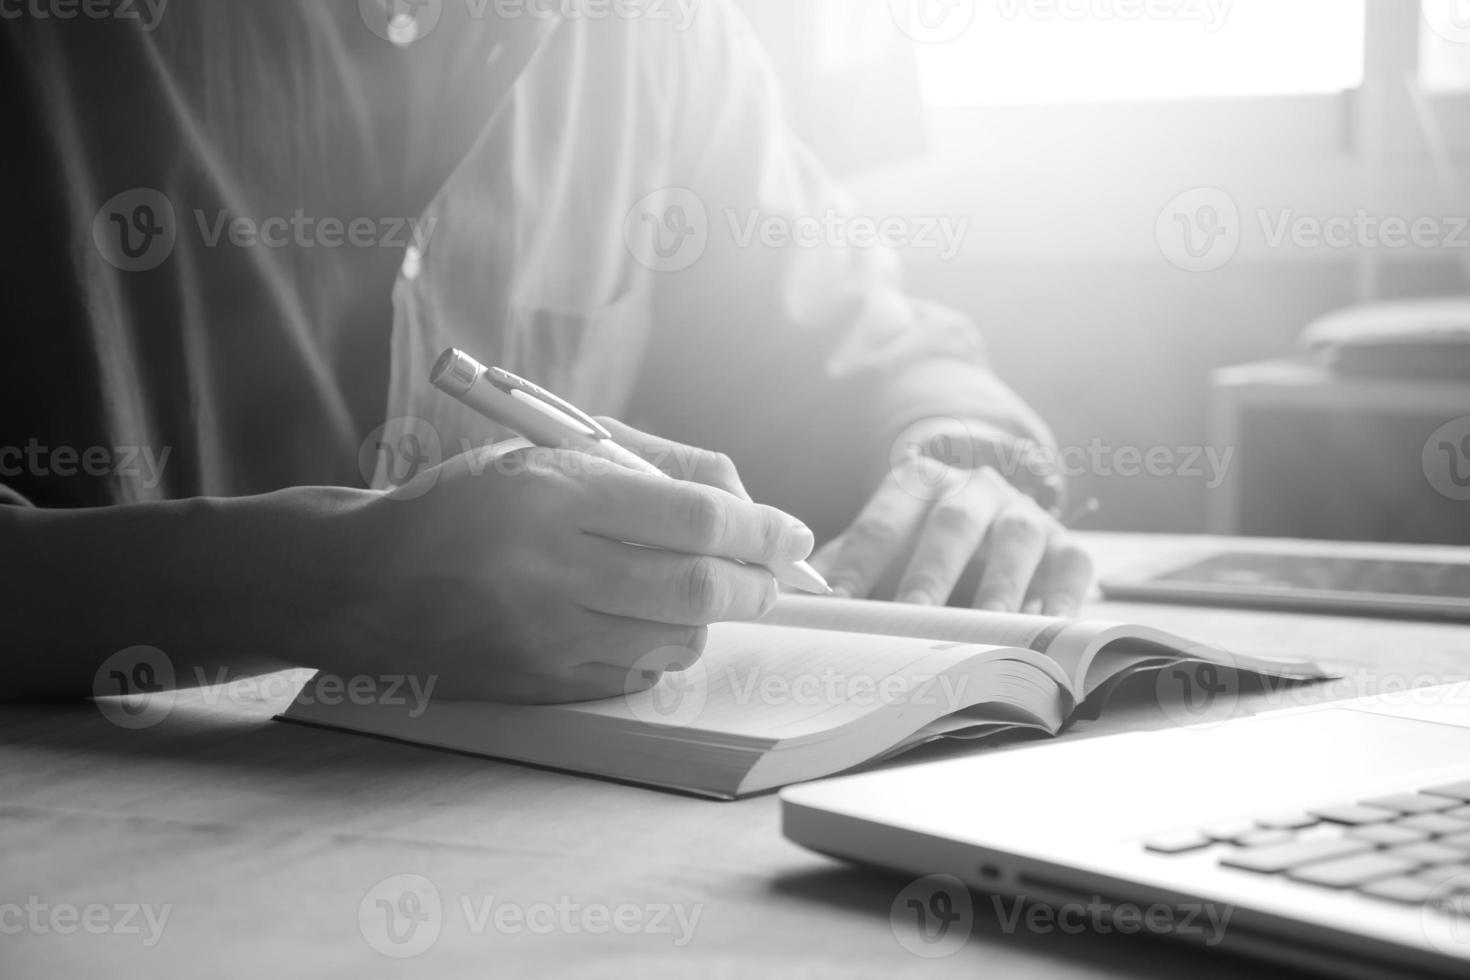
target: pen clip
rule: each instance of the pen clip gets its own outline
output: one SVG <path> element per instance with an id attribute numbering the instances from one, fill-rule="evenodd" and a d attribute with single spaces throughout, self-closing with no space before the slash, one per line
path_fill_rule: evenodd
<path id="1" fill-rule="evenodd" d="M 527 396 L 542 401 L 589 428 L 597 440 L 612 440 L 612 433 L 582 410 L 549 391 L 506 370 L 496 367 L 488 367 L 483 378 L 507 394 L 518 391 Z"/>

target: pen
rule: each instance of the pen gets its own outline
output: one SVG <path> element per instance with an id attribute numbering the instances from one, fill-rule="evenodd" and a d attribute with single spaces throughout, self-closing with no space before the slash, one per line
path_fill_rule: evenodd
<path id="1" fill-rule="evenodd" d="M 596 455 L 635 471 L 666 478 L 674 478 L 614 441 L 610 432 L 585 412 L 543 388 L 502 369 L 483 365 L 460 349 L 448 349 L 439 359 L 429 376 L 432 385 L 488 419 L 498 423 L 540 447 L 571 448 Z M 832 591 L 821 575 L 804 560 L 770 566 L 771 573 L 781 584 L 815 594 L 828 594 Z"/>

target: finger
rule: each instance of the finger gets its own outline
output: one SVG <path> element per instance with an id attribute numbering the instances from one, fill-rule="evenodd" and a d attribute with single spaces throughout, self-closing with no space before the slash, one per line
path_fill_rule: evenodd
<path id="1" fill-rule="evenodd" d="M 700 484 L 657 478 L 620 468 L 583 479 L 580 489 L 584 496 L 576 513 L 580 516 L 580 530 L 603 538 L 688 554 L 715 556 L 762 565 L 807 559 L 816 541 L 810 529 L 795 518 L 774 508 L 745 501 L 723 490 Z"/>
<path id="2" fill-rule="evenodd" d="M 756 620 L 770 611 L 779 596 L 775 580 L 766 569 L 719 558 L 686 554 L 634 546 L 584 534 L 572 557 L 568 591 L 570 598 L 589 611 L 648 622 L 686 626 L 702 626 L 721 621 Z"/>
<path id="3" fill-rule="evenodd" d="M 928 486 L 916 475 L 920 466 L 931 467 L 940 466 L 932 461 L 911 458 L 891 470 L 855 521 L 841 536 L 826 577 L 836 597 L 866 597 L 917 534 L 934 496 L 927 493 L 911 492 L 911 488 Z"/>
<path id="4" fill-rule="evenodd" d="M 1016 612 L 1020 610 L 1035 574 L 1042 560 L 1055 522 L 1028 498 L 1021 498 L 1001 511 L 992 524 L 981 550 L 981 557 L 984 568 L 974 602 L 975 608 L 1000 612 Z"/>
<path id="5" fill-rule="evenodd" d="M 1071 618 L 1077 616 L 1092 587 L 1094 578 L 1094 565 L 1089 555 L 1065 536 L 1056 536 L 1049 544 L 1039 572 L 1031 588 L 1031 597 L 1039 602 L 1041 615 Z"/>
<path id="6" fill-rule="evenodd" d="M 525 700 L 540 703 L 563 703 L 623 697 L 648 690 L 657 684 L 666 673 L 683 672 L 699 660 L 707 639 L 707 629 L 669 631 L 661 638 L 673 641 L 648 648 L 647 643 L 656 643 L 659 638 L 636 626 L 632 632 L 645 636 L 644 643 L 631 643 L 626 656 L 617 658 L 629 663 L 619 664 L 597 662 L 581 664 L 569 669 L 564 676 L 539 684 L 536 693 Z"/>
<path id="7" fill-rule="evenodd" d="M 668 475 L 687 482 L 696 482 L 719 488 L 747 501 L 751 499 L 741 480 L 734 462 L 725 454 L 683 444 L 652 435 L 630 427 L 615 419 L 599 417 L 598 421 L 612 433 L 614 441 L 646 460 Z"/>
<path id="8" fill-rule="evenodd" d="M 979 548 L 992 521 L 1009 497 L 1003 490 L 999 490 L 976 472 L 961 491 L 933 504 L 924 523 L 917 547 L 896 592 L 899 601 L 925 605 L 942 605 L 947 601 L 970 560 Z"/>

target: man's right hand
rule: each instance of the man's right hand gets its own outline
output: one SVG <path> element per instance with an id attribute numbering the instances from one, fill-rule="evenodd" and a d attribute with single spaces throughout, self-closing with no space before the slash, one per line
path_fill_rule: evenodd
<path id="1" fill-rule="evenodd" d="M 674 458 L 686 479 L 660 479 L 583 454 L 538 448 L 490 448 L 455 458 L 394 492 L 367 497 L 334 524 L 356 541 L 336 609 L 321 617 L 314 665 L 339 673 L 402 673 L 436 677 L 440 696 L 523 702 L 560 702 L 601 698 L 652 687 L 664 672 L 687 668 L 701 655 L 709 623 L 760 618 L 776 603 L 777 585 L 764 565 L 807 558 L 815 545 L 811 531 L 787 513 L 746 500 L 727 458 L 686 447 L 655 455 L 672 444 L 629 442 L 632 430 L 621 429 L 624 442 L 662 465 Z"/>

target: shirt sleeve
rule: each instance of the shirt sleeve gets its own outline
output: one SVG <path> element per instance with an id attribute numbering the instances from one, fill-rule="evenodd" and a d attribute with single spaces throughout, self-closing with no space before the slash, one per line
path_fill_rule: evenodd
<path id="1" fill-rule="evenodd" d="M 897 254 L 862 239 L 856 217 L 870 228 L 885 215 L 862 215 L 785 123 L 776 78 L 752 29 L 728 2 L 704 3 L 687 38 L 674 46 L 678 78 L 688 80 L 672 117 L 673 145 L 684 149 L 665 176 L 667 185 L 703 210 L 689 219 L 706 225 L 709 240 L 693 265 L 661 276 L 654 304 L 656 334 L 643 391 L 658 391 L 674 405 L 705 404 L 732 417 L 698 419 L 700 434 L 712 431 L 747 473 L 769 459 L 772 440 L 801 452 L 800 461 L 827 467 L 821 500 L 830 502 L 832 480 L 858 481 L 870 492 L 874 464 L 887 458 L 891 441 L 912 423 L 936 416 L 983 422 L 1018 437 L 1051 443 L 1045 424 L 991 371 L 977 325 L 957 311 L 912 297 L 903 288 Z M 776 474 L 756 474 L 784 499 Z M 667 432 L 672 412 L 657 413 Z"/>

